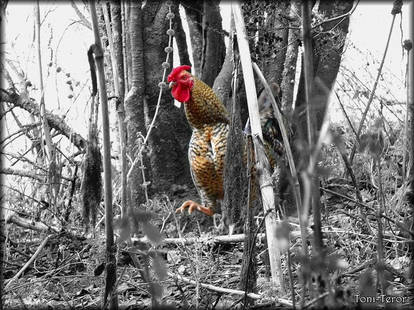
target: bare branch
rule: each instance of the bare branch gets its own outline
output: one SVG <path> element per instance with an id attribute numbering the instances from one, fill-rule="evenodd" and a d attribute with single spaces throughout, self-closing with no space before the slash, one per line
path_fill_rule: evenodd
<path id="1" fill-rule="evenodd" d="M 42 183 L 46 181 L 45 180 L 41 175 L 37 174 L 27 171 L 15 169 L 7 168 L 0 168 L 0 174 L 14 175 L 19 176 L 31 178 L 38 181 Z"/>
<path id="2" fill-rule="evenodd" d="M 71 5 L 80 19 L 81 24 L 82 24 L 89 29 L 92 30 L 92 26 L 90 22 L 89 21 L 79 9 L 74 1 L 72 0 L 71 3 Z"/>
<path id="3" fill-rule="evenodd" d="M 86 141 L 81 135 L 77 133 L 60 117 L 48 111 L 45 111 L 45 116 L 48 123 L 50 127 L 56 130 L 60 133 L 66 137 L 77 147 L 81 150 L 84 150 L 86 146 Z M 5 91 L 0 91 L 0 102 L 8 102 L 13 104 L 23 109 L 36 116 L 40 115 L 39 114 L 39 107 L 37 103 L 32 99 L 27 98 L 20 96 L 16 93 L 9 93 Z"/>

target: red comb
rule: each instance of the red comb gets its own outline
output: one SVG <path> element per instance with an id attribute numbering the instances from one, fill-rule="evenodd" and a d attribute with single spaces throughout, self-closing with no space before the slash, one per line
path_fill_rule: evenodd
<path id="1" fill-rule="evenodd" d="M 179 66 L 175 68 L 174 68 L 168 76 L 167 81 L 170 82 L 176 79 L 177 76 L 181 71 L 185 70 L 190 72 L 191 68 L 191 66 L 187 65 L 181 65 L 183 66 Z"/>

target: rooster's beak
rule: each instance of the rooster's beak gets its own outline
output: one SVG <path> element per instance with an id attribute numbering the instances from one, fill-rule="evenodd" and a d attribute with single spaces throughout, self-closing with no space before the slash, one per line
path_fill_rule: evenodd
<path id="1" fill-rule="evenodd" d="M 177 82 L 173 82 L 173 81 L 169 83 L 169 88 L 171 89 L 176 83 Z"/>

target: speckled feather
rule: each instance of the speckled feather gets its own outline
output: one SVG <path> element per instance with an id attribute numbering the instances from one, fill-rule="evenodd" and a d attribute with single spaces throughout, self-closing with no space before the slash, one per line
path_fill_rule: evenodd
<path id="1" fill-rule="evenodd" d="M 223 177 L 224 165 L 229 127 L 228 113 L 225 107 L 210 87 L 200 80 L 194 77 L 194 85 L 191 92 L 191 97 L 189 101 L 185 103 L 185 110 L 188 121 L 193 128 L 193 133 L 190 141 L 188 154 L 193 181 L 202 200 L 202 205 L 215 209 L 218 200 L 223 198 Z"/>
<path id="2" fill-rule="evenodd" d="M 193 128 L 201 129 L 205 125 L 220 123 L 224 123 L 229 124 L 228 113 L 224 105 L 209 86 L 197 78 L 193 77 L 194 81 L 194 85 L 191 92 L 191 96 L 189 101 L 185 103 L 185 110 L 188 121 Z"/>

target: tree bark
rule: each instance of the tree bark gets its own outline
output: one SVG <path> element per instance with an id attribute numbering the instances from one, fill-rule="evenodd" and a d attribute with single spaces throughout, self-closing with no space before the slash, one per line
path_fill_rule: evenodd
<path id="1" fill-rule="evenodd" d="M 131 159 L 135 159 L 137 151 L 140 145 L 140 136 L 145 136 L 146 132 L 144 121 L 144 115 L 143 102 L 145 82 L 144 75 L 144 57 L 143 28 L 141 5 L 141 1 L 130 3 L 130 8 L 126 11 L 130 11 L 130 19 L 125 22 L 128 24 L 128 29 L 134 29 L 129 33 L 130 41 L 130 48 L 126 54 L 130 55 L 131 63 L 131 87 L 125 99 L 125 111 L 127 122 L 127 134 L 128 138 L 127 145 L 127 151 Z M 142 175 L 139 166 L 136 165 L 130 175 L 129 183 L 130 193 L 130 201 L 129 206 L 137 206 L 145 201 L 144 193 L 142 185 Z"/>
<path id="2" fill-rule="evenodd" d="M 313 44 L 314 81 L 313 81 L 311 98 L 318 98 L 318 101 L 312 101 L 316 104 L 313 107 L 316 118 L 316 129 L 319 130 L 325 113 L 329 93 L 332 89 L 334 83 L 339 70 L 345 39 L 348 32 L 349 22 L 349 16 L 339 20 L 323 23 L 321 26 L 320 33 L 317 38 L 313 40 Z M 352 0 L 343 1 L 339 0 L 332 1 L 324 0 L 319 3 L 319 12 L 322 14 L 324 19 L 327 19 L 347 13 L 352 8 L 353 2 Z M 302 70 L 297 93 L 295 109 L 294 113 L 298 120 L 298 124 L 306 124 L 305 119 L 304 107 L 305 99 L 304 87 L 303 70 Z M 302 139 L 307 136 L 306 125 L 298 132 Z M 318 79 L 323 83 L 314 83 Z"/>
<path id="3" fill-rule="evenodd" d="M 179 56 L 181 66 L 182 65 L 192 65 L 189 57 L 187 43 L 186 38 L 186 34 L 183 28 L 182 23 L 181 16 L 180 18 L 179 8 L 177 4 L 173 4 L 172 9 L 173 13 L 175 14 L 174 21 L 175 40 L 176 40 Z"/>
<path id="4" fill-rule="evenodd" d="M 216 0 L 212 1 L 204 1 L 203 6 L 203 27 L 202 31 L 203 47 L 201 61 L 201 80 L 211 87 L 212 87 L 215 79 L 219 73 L 223 64 L 226 51 L 225 52 L 224 36 L 222 32 L 222 19 L 220 14 L 219 1 Z"/>
<path id="5" fill-rule="evenodd" d="M 185 9 L 187 20 L 189 28 L 190 39 L 192 48 L 193 62 L 193 74 L 199 78 L 201 77 L 201 63 L 203 46 L 202 33 L 203 5 L 203 1 L 198 1 L 183 0 L 181 3 Z"/>
<path id="6" fill-rule="evenodd" d="M 187 159 L 188 144 L 191 134 L 191 130 L 186 120 L 184 113 L 173 105 L 171 96 L 169 91 L 165 90 L 160 102 L 159 114 L 157 117 L 156 123 L 149 137 L 149 141 L 150 151 L 149 155 L 152 174 L 152 189 L 159 191 L 167 190 L 174 184 L 192 184 L 191 179 L 188 158 Z M 145 52 L 144 56 L 145 64 L 145 97 L 148 104 L 148 118 L 153 119 L 158 99 L 159 89 L 158 83 L 162 81 L 162 74 L 163 70 L 161 65 L 166 59 L 165 49 L 168 45 L 168 36 L 165 34 L 169 26 L 166 17 L 168 10 L 168 6 L 166 2 L 148 2 L 143 10 L 144 16 L 144 38 Z M 170 68 L 172 65 L 172 60 L 170 57 Z"/>
<path id="7" fill-rule="evenodd" d="M 327 103 L 329 94 L 326 90 L 332 90 L 334 84 L 339 70 L 346 36 L 347 36 L 349 25 L 349 15 L 342 20 L 327 22 L 322 25 L 322 30 L 323 35 L 318 38 L 315 42 L 315 47 L 318 53 L 315 64 L 317 64 L 315 75 L 315 78 L 319 78 L 323 84 L 314 83 L 313 96 Z M 319 6 L 319 12 L 328 18 L 344 14 L 348 12 L 353 6 L 353 0 L 338 0 L 334 1 L 328 0 L 321 0 Z M 325 106 L 317 107 L 315 113 L 318 130 L 322 124 L 326 108 L 326 103 Z"/>
<path id="8" fill-rule="evenodd" d="M 281 85 L 283 74 L 282 76 L 286 54 L 286 46 L 288 42 L 288 32 L 289 21 L 284 15 L 289 9 L 289 1 L 277 1 L 277 2 L 269 4 L 266 9 L 268 16 L 265 21 L 264 30 L 266 34 L 264 37 L 265 42 L 269 47 L 262 56 L 261 67 L 263 69 L 263 73 L 267 81 L 271 82 L 275 82 L 279 85 Z"/>
<path id="9" fill-rule="evenodd" d="M 124 69 L 123 61 L 122 40 L 123 32 L 122 34 L 121 11 L 121 0 L 111 1 L 111 16 L 113 36 L 114 46 L 115 55 L 119 78 L 119 92 L 120 100 L 122 103 L 125 93 Z"/>
<path id="10" fill-rule="evenodd" d="M 127 93 L 131 87 L 132 73 L 132 64 L 131 53 L 127 52 L 131 50 L 131 23 L 130 25 L 131 17 L 131 6 L 130 1 L 126 0 L 122 1 L 123 7 L 123 15 L 124 19 L 123 23 L 124 27 L 123 36 L 124 53 L 124 58 L 125 70 L 124 74 L 125 78 L 125 92 Z M 121 19 L 122 22 L 122 15 Z M 122 10 L 121 13 L 122 14 Z"/>

